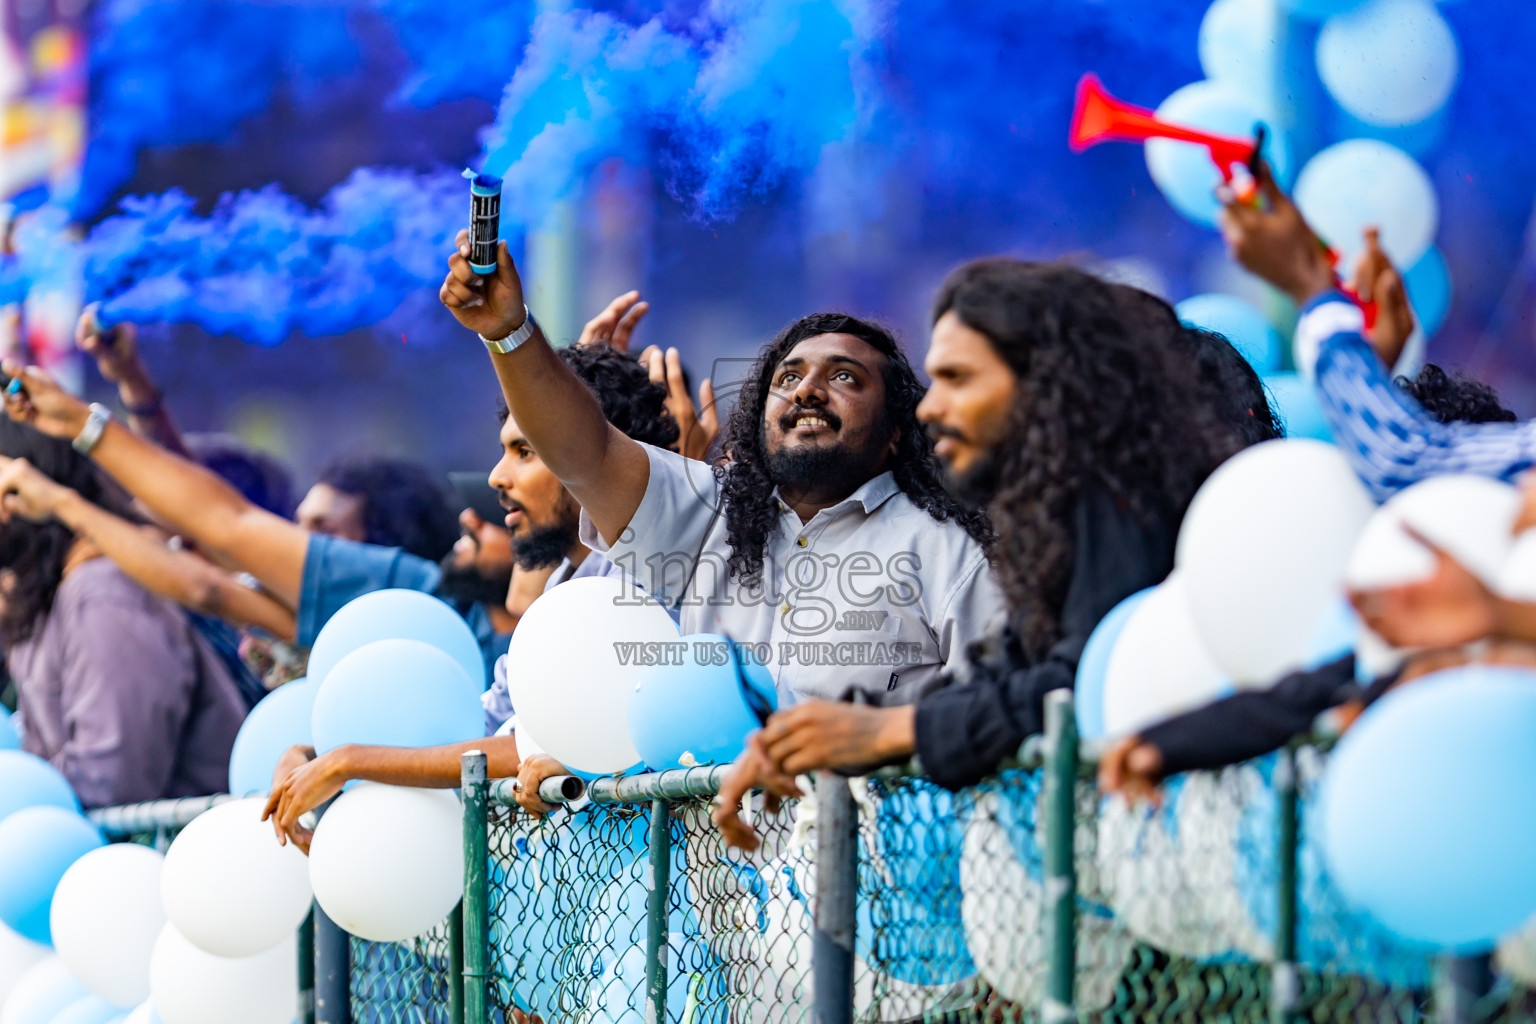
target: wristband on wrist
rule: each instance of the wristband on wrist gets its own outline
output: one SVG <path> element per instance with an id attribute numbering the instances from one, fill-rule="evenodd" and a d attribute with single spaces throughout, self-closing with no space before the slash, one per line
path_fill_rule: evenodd
<path id="1" fill-rule="evenodd" d="M 88 456 L 99 442 L 107 424 L 112 418 L 110 411 L 99 403 L 92 403 L 89 407 L 89 414 L 80 432 L 70 444 L 80 454 Z"/>
<path id="2" fill-rule="evenodd" d="M 506 354 L 516 350 L 531 337 L 537 325 L 533 316 L 525 303 L 524 307 L 525 319 L 521 326 L 503 339 L 490 339 L 482 335 L 478 335 L 489 351 L 496 354 Z"/>
<path id="3" fill-rule="evenodd" d="M 131 416 L 137 418 L 149 418 L 157 415 L 163 410 L 163 392 L 156 386 L 148 402 L 141 405 L 132 404 L 120 394 L 119 397 L 126 412 Z"/>

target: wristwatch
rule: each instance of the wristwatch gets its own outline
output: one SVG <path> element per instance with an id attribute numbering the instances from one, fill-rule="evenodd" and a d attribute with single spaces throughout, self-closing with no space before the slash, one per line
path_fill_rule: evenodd
<path id="1" fill-rule="evenodd" d="M 89 414 L 80 432 L 71 442 L 73 449 L 83 455 L 88 456 L 100 440 L 107 424 L 112 418 L 111 411 L 99 403 L 92 403 L 89 407 Z"/>
<path id="2" fill-rule="evenodd" d="M 524 307 L 525 319 L 522 325 L 509 335 L 501 339 L 489 339 L 482 335 L 478 335 L 489 351 L 496 354 L 506 354 L 515 350 L 527 341 L 532 335 L 536 327 L 536 323 L 531 313 L 525 303 Z"/>

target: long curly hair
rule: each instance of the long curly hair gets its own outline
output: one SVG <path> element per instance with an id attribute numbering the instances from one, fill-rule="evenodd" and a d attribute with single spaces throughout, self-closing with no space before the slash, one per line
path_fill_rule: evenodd
<path id="1" fill-rule="evenodd" d="M 0 622 L 0 638 L 8 647 L 32 638 L 51 612 L 75 536 L 72 530 L 55 520 L 38 523 L 14 517 L 0 526 L 0 571 L 5 581 Z M 80 494 L 85 499 L 124 518 L 136 521 L 125 495 L 87 459 L 75 452 L 69 442 L 53 438 L 0 416 L 0 453 L 11 458 L 24 458 L 45 475 Z"/>
<path id="2" fill-rule="evenodd" d="M 1010 621 L 1030 659 L 1040 658 L 1061 636 L 1061 614 L 1074 563 L 1073 516 L 1082 489 L 1092 479 L 1145 524 L 1174 529 L 1196 488 L 1223 459 L 1248 441 L 1234 423 L 1221 424 L 1194 355 L 1201 340 L 1186 334 L 1168 304 L 1135 289 L 1109 283 L 1073 266 L 994 258 L 971 262 L 954 271 L 941 286 L 933 308 L 934 322 L 952 311 L 965 325 L 987 336 L 1018 378 L 1006 450 L 997 452 L 1000 488 L 988 506 L 997 535 L 993 565 L 1009 605 Z M 1264 394 L 1254 378 L 1253 396 L 1262 404 Z"/>
<path id="3" fill-rule="evenodd" d="M 763 439 L 763 419 L 775 369 L 801 341 L 826 334 L 845 334 L 861 339 L 886 357 L 883 375 L 886 419 L 900 431 L 896 451 L 888 464 L 898 487 L 912 502 L 938 522 L 954 521 L 987 548 L 994 538 L 985 512 L 966 508 L 944 488 L 931 440 L 916 419 L 916 409 L 926 391 L 894 336 L 876 323 L 837 313 L 819 313 L 803 317 L 788 325 L 762 350 L 744 382 L 736 404 L 722 433 L 721 447 L 728 457 L 715 469 L 721 484 L 723 511 L 731 553 L 728 564 L 730 575 L 750 589 L 760 586 L 768 539 L 779 529 L 779 513 L 772 498 L 776 483 L 769 474 Z"/>

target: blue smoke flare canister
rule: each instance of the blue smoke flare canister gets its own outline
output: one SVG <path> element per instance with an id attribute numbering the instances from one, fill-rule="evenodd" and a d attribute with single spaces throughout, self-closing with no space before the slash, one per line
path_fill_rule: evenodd
<path id="1" fill-rule="evenodd" d="M 466 169 L 462 175 L 471 180 L 471 215 L 469 231 L 469 264 L 475 273 L 483 275 L 494 273 L 496 269 L 502 184 L 501 178 Z"/>

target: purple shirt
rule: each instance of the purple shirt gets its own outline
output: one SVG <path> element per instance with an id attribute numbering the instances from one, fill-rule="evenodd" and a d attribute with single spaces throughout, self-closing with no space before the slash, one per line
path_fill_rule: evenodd
<path id="1" fill-rule="evenodd" d="M 85 808 L 222 792 L 227 788 L 229 752 L 246 711 L 245 704 L 221 660 L 178 606 L 139 587 L 106 558 L 95 558 L 71 570 L 58 588 L 53 607 L 32 637 L 7 651 L 9 669 L 16 682 L 24 727 L 23 748 L 49 761 L 66 776 Z"/>

